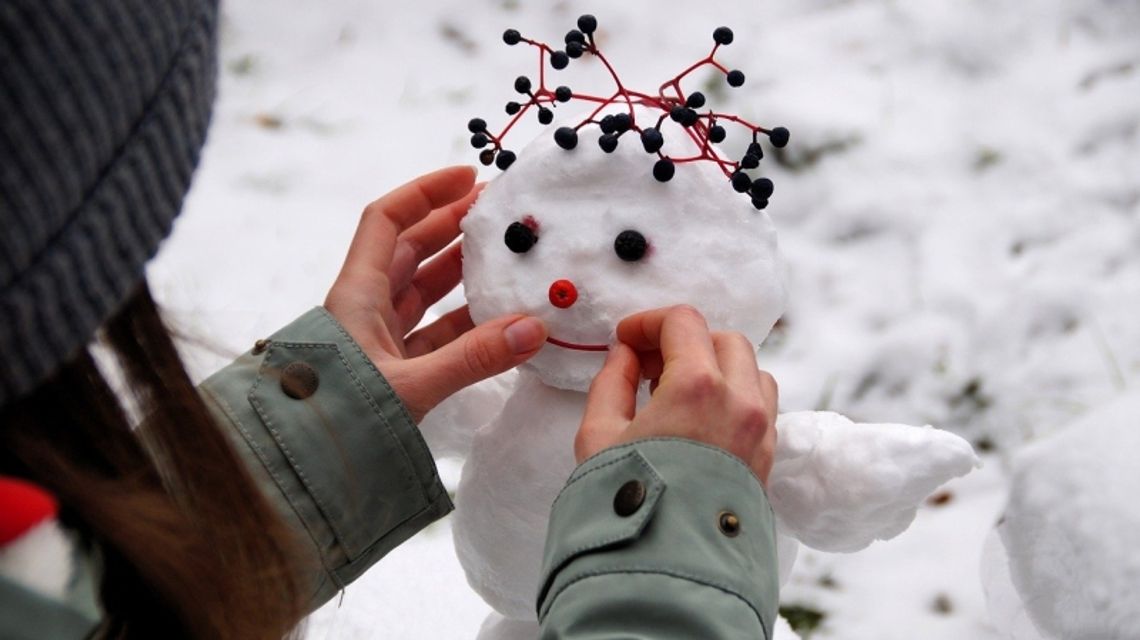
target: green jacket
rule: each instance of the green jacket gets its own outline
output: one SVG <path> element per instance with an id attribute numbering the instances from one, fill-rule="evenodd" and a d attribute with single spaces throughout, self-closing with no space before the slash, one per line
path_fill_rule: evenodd
<path id="1" fill-rule="evenodd" d="M 604 451 L 576 469 L 553 506 L 536 608 L 545 638 L 573 639 L 632 638 L 675 639 L 770 638 L 778 602 L 773 515 L 758 480 L 742 462 L 722 451 L 684 440 L 644 440 Z M 311 606 L 317 608 L 405 540 L 454 509 L 418 429 L 386 381 L 340 325 L 320 307 L 305 314 L 205 381 L 200 390 L 279 512 L 305 536 L 307 558 L 317 575 Z M 83 638 L 82 623 L 50 631 L 44 615 L 70 620 L 91 607 L 68 602 L 52 602 L 0 580 L 0 638 Z M 32 620 L 25 612 L 40 611 Z"/>

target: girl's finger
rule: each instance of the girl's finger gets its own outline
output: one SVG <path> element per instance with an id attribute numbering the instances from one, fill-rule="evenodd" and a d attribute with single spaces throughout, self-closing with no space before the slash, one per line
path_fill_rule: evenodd
<path id="1" fill-rule="evenodd" d="M 636 396 L 640 380 L 640 365 L 637 355 L 628 345 L 618 343 L 612 346 L 604 365 L 591 384 L 581 425 L 575 441 L 575 454 L 579 462 L 616 442 L 621 433 L 634 417 L 636 410 Z"/>
<path id="2" fill-rule="evenodd" d="M 398 188 L 367 206 L 351 244 L 341 273 L 369 272 L 385 276 L 391 264 L 398 236 L 435 210 L 458 200 L 471 191 L 475 177 L 474 168 L 458 166 L 444 169 L 419 177 Z"/>
<path id="3" fill-rule="evenodd" d="M 622 320 L 616 330 L 618 339 L 638 352 L 649 351 L 660 351 L 663 362 L 663 376 L 668 374 L 669 369 L 675 367 L 679 370 L 715 370 L 717 363 L 708 326 L 704 318 L 695 308 L 684 304 L 672 307 L 639 313 Z"/>
<path id="4" fill-rule="evenodd" d="M 405 349 L 408 357 L 413 358 L 429 353 L 451 342 L 464 333 L 475 327 L 474 323 L 470 315 L 469 309 L 466 305 L 446 313 L 434 322 L 410 334 L 405 341 Z"/>
<path id="5" fill-rule="evenodd" d="M 436 303 L 456 287 L 462 279 L 462 246 L 456 244 L 434 258 L 418 270 L 408 286 L 393 296 L 393 305 L 399 318 L 401 328 L 409 329 L 415 327 L 423 316 L 427 308 Z"/>
<path id="6" fill-rule="evenodd" d="M 760 392 L 759 385 L 759 370 L 757 366 L 755 350 L 752 344 L 746 337 L 739 333 L 718 332 L 711 335 L 718 363 L 729 387 L 748 397 L 753 397 Z"/>
<path id="7" fill-rule="evenodd" d="M 407 285 L 422 262 L 444 249 L 460 235 L 460 224 L 485 184 L 478 184 L 465 196 L 459 200 L 434 211 L 399 236 L 389 270 L 389 277 L 394 291 L 398 291 Z"/>

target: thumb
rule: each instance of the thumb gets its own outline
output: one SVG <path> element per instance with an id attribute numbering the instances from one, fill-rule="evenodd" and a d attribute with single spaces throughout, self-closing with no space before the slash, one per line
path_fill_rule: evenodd
<path id="1" fill-rule="evenodd" d="M 542 321 L 535 317 L 514 315 L 499 318 L 475 327 L 439 349 L 412 360 L 421 382 L 420 389 L 427 397 L 420 398 L 426 407 L 432 407 L 463 388 L 503 372 L 529 359 L 546 343 L 547 329 Z"/>
<path id="2" fill-rule="evenodd" d="M 636 410 L 636 396 L 640 380 L 640 363 L 636 353 L 626 344 L 618 342 L 612 346 L 605 362 L 590 387 L 582 422 L 575 440 L 575 456 L 579 463 L 600 451 L 617 443 L 628 424 L 633 420 Z"/>

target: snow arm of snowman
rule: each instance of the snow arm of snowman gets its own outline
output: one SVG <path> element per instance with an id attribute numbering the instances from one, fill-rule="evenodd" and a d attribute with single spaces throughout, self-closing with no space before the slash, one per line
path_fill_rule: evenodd
<path id="1" fill-rule="evenodd" d="M 910 526 L 918 507 L 938 486 L 981 465 L 971 446 L 959 436 L 935 428 L 890 424 L 859 424 L 832 412 L 796 412 L 777 417 L 778 442 L 774 465 L 767 490 L 780 532 L 818 550 L 833 552 L 855 552 L 877 540 L 892 539 Z"/>
<path id="2" fill-rule="evenodd" d="M 500 375 L 463 389 L 448 398 L 429 412 L 419 424 L 420 431 L 435 459 L 448 458 L 466 459 L 471 449 L 475 431 L 488 423 L 500 412 L 507 397 L 516 387 L 519 375 L 516 370 L 510 370 Z"/>

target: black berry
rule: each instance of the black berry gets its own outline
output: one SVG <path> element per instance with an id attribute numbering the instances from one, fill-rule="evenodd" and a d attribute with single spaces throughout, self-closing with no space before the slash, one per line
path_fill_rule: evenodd
<path id="1" fill-rule="evenodd" d="M 503 35 L 503 41 L 508 45 L 514 45 L 518 44 L 521 40 L 521 35 L 518 30 L 512 29 L 507 29 Z"/>
<path id="2" fill-rule="evenodd" d="M 732 186 L 734 190 L 740 193 L 747 192 L 751 187 L 752 182 L 748 175 L 741 171 L 737 171 L 732 175 L 731 180 Z"/>
<path id="3" fill-rule="evenodd" d="M 611 153 L 618 147 L 618 138 L 616 134 L 608 133 L 601 136 L 598 143 L 600 148 L 607 153 Z"/>
<path id="4" fill-rule="evenodd" d="M 746 153 L 756 156 L 758 158 L 763 159 L 764 155 L 762 147 L 758 142 L 751 142 L 748 147 Z"/>
<path id="5" fill-rule="evenodd" d="M 732 43 L 734 38 L 733 32 L 730 28 L 722 26 L 715 29 L 713 36 L 715 43 L 722 45 L 728 45 Z"/>
<path id="6" fill-rule="evenodd" d="M 570 127 L 560 127 L 555 131 L 554 138 L 559 147 L 568 150 L 575 148 L 578 142 L 578 136 L 576 131 Z"/>
<path id="7" fill-rule="evenodd" d="M 526 94 L 530 92 L 532 84 L 529 78 L 525 76 L 520 76 L 515 79 L 514 87 L 517 92 Z"/>
<path id="8" fill-rule="evenodd" d="M 491 149 L 487 149 L 479 153 L 479 159 L 481 163 L 485 166 L 491 165 L 494 161 L 495 156 L 495 152 Z"/>
<path id="9" fill-rule="evenodd" d="M 655 153 L 661 149 L 663 145 L 663 137 L 660 131 L 655 128 L 648 128 L 641 131 L 641 140 L 644 148 L 647 153 Z"/>
<path id="10" fill-rule="evenodd" d="M 594 15 L 584 14 L 578 18 L 577 25 L 580 31 L 586 34 L 592 34 L 597 28 L 597 21 Z"/>
<path id="11" fill-rule="evenodd" d="M 642 234 L 633 230 L 625 230 L 618 234 L 614 242 L 614 249 L 619 258 L 628 262 L 634 262 L 639 260 L 646 254 L 648 247 L 648 242 Z"/>
<path id="12" fill-rule="evenodd" d="M 615 131 L 619 134 L 629 130 L 632 125 L 632 120 L 629 114 L 622 112 L 614 115 L 614 120 L 613 120 Z"/>
<path id="13" fill-rule="evenodd" d="M 733 70 L 728 73 L 726 78 L 729 85 L 733 87 L 739 87 L 743 85 L 745 81 L 745 76 L 743 72 L 739 70 Z"/>
<path id="14" fill-rule="evenodd" d="M 759 159 L 755 155 L 749 154 L 745 154 L 740 162 L 740 166 L 745 169 L 753 169 L 759 166 Z"/>
<path id="15" fill-rule="evenodd" d="M 576 42 L 580 44 L 586 44 L 586 38 L 582 31 L 576 30 L 570 30 L 566 35 L 564 39 L 565 43 L 569 45 L 571 43 Z"/>
<path id="16" fill-rule="evenodd" d="M 513 115 L 519 112 L 522 106 L 517 102 L 511 101 L 506 103 L 505 110 L 508 115 Z"/>
<path id="17" fill-rule="evenodd" d="M 480 118 L 472 118 L 468 123 L 468 130 L 472 133 L 478 133 L 486 131 L 487 125 L 486 121 Z"/>
<path id="18" fill-rule="evenodd" d="M 758 210 L 762 210 L 766 208 L 769 203 L 768 199 L 764 198 L 753 197 L 751 201 L 753 206 Z"/>
<path id="19" fill-rule="evenodd" d="M 716 143 L 722 142 L 726 137 L 726 131 L 724 127 L 720 125 L 714 125 L 709 128 L 708 134 L 708 138 L 711 142 Z"/>
<path id="20" fill-rule="evenodd" d="M 560 70 L 565 68 L 568 66 L 570 59 L 566 53 L 562 51 L 556 51 L 551 54 L 551 66 L 555 69 Z"/>
<path id="21" fill-rule="evenodd" d="M 540 123 L 545 125 L 550 123 L 554 120 L 554 115 L 552 111 L 544 107 L 540 107 L 538 114 L 538 119 Z"/>
<path id="22" fill-rule="evenodd" d="M 684 127 L 690 127 L 696 124 L 699 119 L 698 113 L 694 110 L 689 108 L 685 108 L 682 114 L 682 118 L 680 122 Z"/>
<path id="23" fill-rule="evenodd" d="M 675 122 L 679 123 L 683 121 L 685 117 L 686 108 L 680 105 L 676 105 L 671 108 L 670 113 L 670 118 Z"/>
<path id="24" fill-rule="evenodd" d="M 567 102 L 572 99 L 573 94 L 571 89 L 567 86 L 558 86 L 555 91 L 555 97 L 557 101 L 562 102 Z"/>
<path id="25" fill-rule="evenodd" d="M 771 130 L 769 134 L 769 138 L 774 147 L 783 148 L 789 143 L 790 133 L 785 127 L 778 127 Z"/>
<path id="26" fill-rule="evenodd" d="M 675 166 L 672 160 L 665 158 L 657 161 L 653 168 L 653 175 L 659 182 L 667 182 L 672 179 L 675 173 Z"/>
<path id="27" fill-rule="evenodd" d="M 576 59 L 582 56 L 585 50 L 585 44 L 575 41 L 567 43 L 566 48 L 566 52 L 569 57 L 573 59 Z"/>
<path id="28" fill-rule="evenodd" d="M 489 139 L 487 135 L 481 132 L 472 134 L 470 141 L 471 145 L 475 148 L 479 149 L 485 147 L 489 143 Z"/>
<path id="29" fill-rule="evenodd" d="M 705 105 L 706 101 L 704 94 L 698 91 L 690 94 L 686 100 L 686 106 L 694 109 L 698 109 Z"/>
<path id="30" fill-rule="evenodd" d="M 616 129 L 615 117 L 611 114 L 603 117 L 599 124 L 601 131 L 606 134 L 613 133 Z"/>
<path id="31" fill-rule="evenodd" d="M 504 236 L 504 240 L 507 247 L 513 252 L 519 254 L 528 252 L 537 242 L 538 238 L 532 229 L 526 225 L 520 222 L 513 222 L 508 227 Z"/>
<path id="32" fill-rule="evenodd" d="M 754 198 L 769 199 L 774 191 L 774 184 L 769 178 L 760 178 L 752 182 L 750 193 Z"/>
<path id="33" fill-rule="evenodd" d="M 496 166 L 501 170 L 507 170 L 516 159 L 516 153 L 506 150 L 499 151 L 499 153 L 495 161 Z"/>

